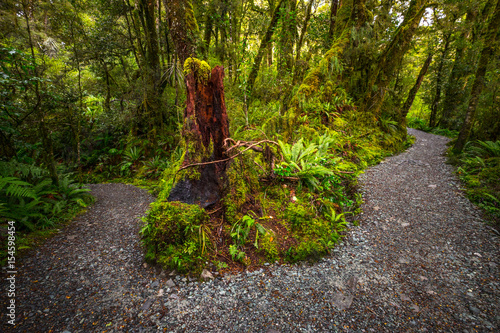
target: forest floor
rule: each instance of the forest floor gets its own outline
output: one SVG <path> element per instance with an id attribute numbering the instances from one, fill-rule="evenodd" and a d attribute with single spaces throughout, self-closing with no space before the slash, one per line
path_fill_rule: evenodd
<path id="1" fill-rule="evenodd" d="M 144 191 L 132 186 L 120 184 L 101 184 L 90 186 L 97 201 L 87 212 L 37 250 L 20 259 L 16 284 L 16 326 L 11 328 L 3 314 L 2 332 L 154 332 L 159 331 L 188 332 L 433 332 L 500 332 L 500 239 L 497 232 L 483 222 L 478 211 L 465 197 L 451 166 L 444 163 L 447 138 L 409 129 L 417 139 L 413 147 L 367 170 L 361 182 L 364 200 L 358 226 L 353 226 L 342 243 L 333 250 L 331 255 L 311 265 L 270 265 L 258 271 L 229 275 L 202 282 L 156 269 L 145 264 L 138 234 L 140 217 L 154 199 Z M 7 300 L 4 291 L 1 297 L 2 314 L 6 312 Z"/>

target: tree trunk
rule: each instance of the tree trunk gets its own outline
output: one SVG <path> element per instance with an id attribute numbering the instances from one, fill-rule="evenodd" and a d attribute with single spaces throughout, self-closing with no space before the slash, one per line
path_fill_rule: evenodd
<path id="1" fill-rule="evenodd" d="M 449 47 L 451 33 L 444 36 L 444 45 L 440 61 L 437 72 L 436 86 L 436 90 L 435 95 L 433 101 L 431 105 L 431 112 L 429 122 L 429 127 L 435 127 L 436 125 L 437 109 L 438 111 L 439 102 L 441 98 L 442 81 L 444 64 Z"/>
<path id="2" fill-rule="evenodd" d="M 148 134 L 153 143 L 161 130 L 163 121 L 161 115 L 160 90 L 159 92 L 161 78 L 160 67 L 159 50 L 158 35 L 156 29 L 156 21 L 155 17 L 156 13 L 155 2 L 148 0 L 141 0 L 139 4 L 143 20 L 143 27 L 145 34 L 146 53 L 145 60 L 145 80 L 146 84 L 145 91 L 145 98 L 143 106 L 147 116 L 149 129 Z"/>
<path id="3" fill-rule="evenodd" d="M 466 113 L 465 119 L 456 142 L 453 149 L 456 152 L 461 152 L 468 139 L 474 120 L 477 106 L 481 92 L 484 86 L 485 75 L 490 58 L 495 54 L 496 43 L 500 28 L 500 0 L 496 6 L 492 17 L 489 23 L 485 34 L 484 43 L 475 77 L 475 80 L 472 89 L 471 96 Z"/>
<path id="4" fill-rule="evenodd" d="M 223 160 L 227 157 L 223 147 L 225 139 L 229 137 L 229 124 L 226 110 L 223 85 L 224 69 L 218 65 L 210 72 L 206 63 L 190 57 L 185 64 L 186 74 L 185 78 L 186 86 L 186 108 L 184 114 L 184 123 L 183 136 L 186 141 L 186 151 L 183 166 L 192 164 Z M 188 173 L 176 185 L 172 190 L 168 199 L 170 201 L 179 201 L 191 204 L 197 204 L 204 208 L 217 203 L 222 196 L 225 180 L 225 172 L 228 162 L 221 162 L 195 166 L 198 177 L 193 177 Z"/>
<path id="5" fill-rule="evenodd" d="M 460 35 L 458 39 L 458 45 L 455 52 L 455 58 L 449 78 L 447 83 L 442 106 L 442 113 L 438 125 L 445 128 L 451 128 L 452 124 L 451 120 L 457 116 L 457 108 L 465 102 L 467 98 L 466 87 L 466 78 L 473 73 L 474 69 L 470 64 L 473 60 L 467 57 L 467 41 L 473 46 L 478 38 L 478 33 L 472 33 L 473 29 L 473 25 L 481 21 L 481 19 L 487 20 L 488 15 L 490 10 L 493 6 L 492 0 L 485 4 L 482 14 L 478 15 L 476 8 L 471 8 L 468 12 L 465 20 L 466 28 Z"/>
<path id="6" fill-rule="evenodd" d="M 215 2 L 211 1 L 208 10 L 206 14 L 206 18 L 204 36 L 204 47 L 203 52 L 204 56 L 208 56 L 213 27 L 213 20 L 215 13 Z"/>
<path id="7" fill-rule="evenodd" d="M 197 55 L 197 42 L 199 38 L 199 28 L 194 13 L 191 1 L 187 0 L 164 0 L 164 4 L 167 11 L 167 16 L 169 20 L 169 27 L 172 38 L 174 42 L 176 51 L 182 64 L 184 63 L 187 58 Z"/>
<path id="8" fill-rule="evenodd" d="M 223 82 L 224 74 L 223 67 L 218 66 L 211 70 L 209 65 L 205 62 L 192 57 L 196 52 L 196 39 L 198 35 L 198 26 L 190 2 L 185 0 L 178 1 L 170 0 L 165 0 L 165 6 L 168 10 L 171 35 L 178 55 L 183 65 L 186 87 L 186 107 L 184 113 L 183 134 L 184 158 L 182 166 L 195 165 L 187 168 L 179 173 L 181 177 L 169 194 L 168 201 L 179 201 L 191 204 L 197 204 L 205 208 L 217 203 L 222 196 L 226 179 L 225 172 L 228 162 L 208 163 L 215 161 L 223 160 L 227 157 L 224 148 L 225 139 L 229 137 L 229 124 L 226 111 Z"/>
<path id="9" fill-rule="evenodd" d="M 277 77 L 280 79 L 291 73 L 293 66 L 293 47 L 296 34 L 296 0 L 285 0 L 281 12 L 281 30 L 279 36 L 278 51 L 278 60 L 277 67 L 278 73 Z"/>
<path id="10" fill-rule="evenodd" d="M 327 48 L 328 50 L 331 46 L 333 39 L 334 32 L 335 28 L 335 23 L 339 4 L 339 0 L 333 0 L 331 1 L 330 14 L 330 22 L 329 29 L 327 37 Z"/>
<path id="11" fill-rule="evenodd" d="M 314 3 L 314 0 L 310 0 L 306 11 L 306 16 L 303 23 L 299 39 L 297 44 L 296 45 L 296 52 L 295 63 L 300 59 L 301 49 L 303 45 L 303 43 L 304 37 L 307 31 L 308 25 L 311 15 L 312 7 Z"/>
<path id="12" fill-rule="evenodd" d="M 271 39 L 280 16 L 280 9 L 286 0 L 280 0 L 275 10 L 270 23 L 266 31 L 266 33 L 260 44 L 257 54 L 254 60 L 252 68 L 247 81 L 248 86 L 247 87 L 248 92 L 252 95 L 253 88 L 262 60 L 263 56 L 267 49 L 267 47 Z"/>
<path id="13" fill-rule="evenodd" d="M 397 64 L 401 64 L 401 60 L 409 49 L 412 38 L 418 27 L 421 19 L 426 10 L 428 0 L 412 0 L 401 24 L 396 31 L 395 35 L 382 53 L 376 66 L 377 70 L 368 79 L 368 88 L 360 108 L 364 112 L 369 114 L 375 118 L 379 118 L 381 108 L 384 101 L 386 91 L 393 76 L 397 69 Z M 376 87 L 376 92 L 371 88 Z"/>
<path id="14" fill-rule="evenodd" d="M 408 96 L 401 110 L 401 119 L 400 123 L 404 123 L 409 110 L 411 107 L 425 75 L 426 75 L 427 72 L 430 64 L 432 60 L 432 54 L 429 54 L 429 55 L 424 63 L 424 64 L 420 71 L 417 79 L 415 84 L 410 91 Z"/>

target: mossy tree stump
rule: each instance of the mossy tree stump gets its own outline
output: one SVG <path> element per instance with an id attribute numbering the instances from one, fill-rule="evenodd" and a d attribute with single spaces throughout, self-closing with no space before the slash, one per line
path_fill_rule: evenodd
<path id="1" fill-rule="evenodd" d="M 187 96 L 184 117 L 183 137 L 185 149 L 184 161 L 181 167 L 193 164 L 202 164 L 208 162 L 222 160 L 228 158 L 224 149 L 224 140 L 229 137 L 229 124 L 226 110 L 223 84 L 224 70 L 220 65 L 212 69 L 207 63 L 194 58 L 187 58 L 184 64 L 184 70 Z M 221 197 L 226 178 L 225 174 L 227 162 L 198 165 L 181 171 L 181 179 L 170 192 L 169 201 L 179 201 L 191 204 L 197 204 L 204 208 L 216 204 Z"/>

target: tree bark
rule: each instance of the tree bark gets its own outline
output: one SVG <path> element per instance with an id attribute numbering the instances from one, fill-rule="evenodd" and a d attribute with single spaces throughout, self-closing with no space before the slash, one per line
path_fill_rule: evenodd
<path id="1" fill-rule="evenodd" d="M 331 46 L 333 39 L 334 32 L 335 28 L 335 23 L 338 9 L 339 5 L 339 0 L 333 0 L 331 1 L 330 14 L 330 22 L 328 34 L 327 39 L 327 48 L 328 50 Z"/>
<path id="2" fill-rule="evenodd" d="M 191 1 L 187 0 L 163 0 L 167 12 L 167 16 L 169 20 L 169 27 L 172 38 L 174 42 L 176 51 L 182 64 L 184 63 L 186 59 L 197 54 L 197 42 L 199 38 L 199 28 L 194 13 Z"/>
<path id="3" fill-rule="evenodd" d="M 484 43 L 475 77 L 474 83 L 472 89 L 471 96 L 464 121 L 457 140 L 454 146 L 453 150 L 458 153 L 462 151 L 464 146 L 468 139 L 474 120 L 477 106 L 481 92 L 484 86 L 485 75 L 490 58 L 495 54 L 495 49 L 500 28 L 500 0 L 496 6 L 492 17 L 489 23 L 485 34 Z"/>
<path id="4" fill-rule="evenodd" d="M 376 66 L 377 70 L 368 78 L 368 90 L 365 94 L 360 109 L 366 113 L 370 114 L 376 118 L 379 117 L 381 108 L 384 101 L 386 91 L 388 86 L 402 59 L 408 50 L 412 39 L 419 25 L 421 19 L 426 9 L 428 0 L 412 0 L 401 24 L 398 28 L 393 38 L 382 53 Z M 371 87 L 378 88 L 374 91 Z"/>
<path id="5" fill-rule="evenodd" d="M 422 82 L 428 70 L 430 64 L 432 60 L 432 53 L 431 55 L 430 53 L 420 71 L 417 79 L 415 84 L 410 91 L 408 96 L 401 110 L 401 119 L 400 123 L 404 123 L 409 110 L 411 107 Z"/>
<path id="6" fill-rule="evenodd" d="M 438 108 L 441 97 L 442 82 L 444 63 L 445 63 L 446 55 L 448 52 L 451 34 L 452 33 L 448 33 L 448 34 L 444 36 L 444 45 L 439 65 L 437 70 L 436 89 L 435 95 L 433 101 L 431 105 L 431 112 L 429 122 L 430 127 L 436 127 L 436 121 Z"/>
<path id="7" fill-rule="evenodd" d="M 266 31 L 266 33 L 260 44 L 257 54 L 254 60 L 252 68 L 248 78 L 247 83 L 248 84 L 247 89 L 251 95 L 254 85 L 262 60 L 263 56 L 267 49 L 267 47 L 271 39 L 280 16 L 280 9 L 286 0 L 280 0 L 275 10 L 270 23 Z"/>
<path id="8" fill-rule="evenodd" d="M 223 81 L 224 69 L 218 66 L 213 69 L 209 79 L 205 78 L 207 74 L 196 60 L 189 62 L 184 66 L 189 68 L 189 73 L 185 76 L 186 88 L 186 106 L 184 114 L 184 121 L 183 136 L 186 141 L 186 151 L 183 166 L 191 164 L 222 160 L 227 157 L 224 147 L 224 140 L 229 137 L 229 125 L 225 103 Z M 204 208 L 216 204 L 221 197 L 224 187 L 227 162 L 196 166 L 199 178 L 186 177 L 177 183 L 170 193 L 168 201 L 179 201 L 191 204 L 197 204 Z"/>
<path id="9" fill-rule="evenodd" d="M 281 30 L 279 36 L 278 51 L 278 64 L 277 62 L 278 79 L 285 77 L 285 75 L 291 73 L 293 66 L 293 48 L 296 35 L 296 0 L 285 0 L 281 12 Z"/>

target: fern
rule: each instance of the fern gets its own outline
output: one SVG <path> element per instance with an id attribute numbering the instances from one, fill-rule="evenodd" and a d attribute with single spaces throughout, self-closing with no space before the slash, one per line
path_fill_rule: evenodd
<path id="1" fill-rule="evenodd" d="M 5 192 L 7 196 L 22 198 L 36 198 L 35 194 L 31 188 L 31 184 L 23 181 L 15 177 L 0 177 L 0 191 L 6 187 Z"/>
<path id="2" fill-rule="evenodd" d="M 465 148 L 466 154 L 470 156 L 479 156 L 485 158 L 500 157 L 500 141 L 492 142 L 494 141 L 482 141 L 478 140 L 473 142 L 468 142 Z"/>
<path id="3" fill-rule="evenodd" d="M 16 176 L 24 179 L 28 177 L 32 177 L 39 178 L 48 175 L 48 171 L 45 169 L 30 164 L 20 163 L 15 160 L 12 160 L 8 162 L 0 161 L 0 175 L 5 177 L 10 176 Z"/>
<path id="4" fill-rule="evenodd" d="M 301 181 L 313 189 L 319 189 L 323 178 L 333 175 L 333 171 L 321 163 L 329 158 L 328 150 L 334 141 L 333 138 L 324 135 L 316 140 L 317 143 L 313 142 L 304 142 L 303 138 L 299 139 L 295 144 L 290 145 L 279 140 L 278 143 L 280 147 L 284 161 L 280 163 L 277 170 L 279 174 L 286 173 L 287 170 L 291 172 L 291 175 L 298 177 Z"/>

